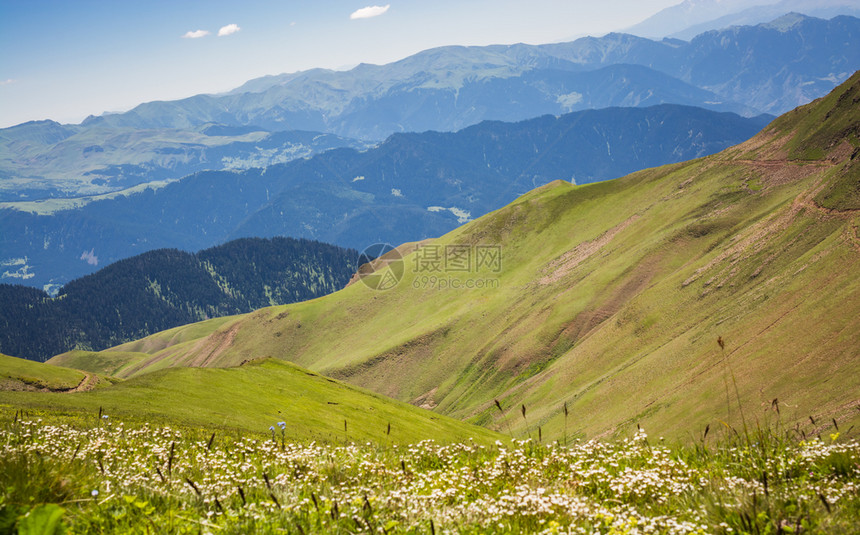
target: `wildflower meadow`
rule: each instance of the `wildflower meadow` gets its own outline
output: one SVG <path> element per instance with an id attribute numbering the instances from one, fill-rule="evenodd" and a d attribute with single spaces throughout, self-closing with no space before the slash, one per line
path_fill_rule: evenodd
<path id="1" fill-rule="evenodd" d="M 282 439 L 286 422 L 274 422 L 269 432 L 249 437 L 164 427 L 126 425 L 104 417 L 90 427 L 18 419 L 3 426 L 0 437 L 0 532 L 37 533 L 488 533 L 590 533 L 623 534 L 666 533 L 848 533 L 860 531 L 860 443 L 841 439 L 837 432 L 801 441 L 773 431 L 706 437 L 691 445 L 669 446 L 641 430 L 626 440 L 540 444 L 532 441 L 439 444 L 429 440 L 407 446 L 391 444 L 295 444 Z"/>

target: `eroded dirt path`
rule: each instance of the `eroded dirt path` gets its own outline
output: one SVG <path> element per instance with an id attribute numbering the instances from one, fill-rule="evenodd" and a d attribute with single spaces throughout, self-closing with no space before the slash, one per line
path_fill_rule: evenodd
<path id="1" fill-rule="evenodd" d="M 71 389 L 66 391 L 66 393 L 70 393 L 83 392 L 88 391 L 93 389 L 98 382 L 98 377 L 94 374 L 87 372 L 81 372 L 85 374 L 85 376 L 77 386 Z"/>
<path id="2" fill-rule="evenodd" d="M 211 364 L 223 353 L 231 347 L 241 327 L 242 322 L 237 321 L 225 331 L 218 330 L 203 339 L 197 344 L 192 352 L 196 355 L 189 365 L 192 367 L 205 367 Z"/>

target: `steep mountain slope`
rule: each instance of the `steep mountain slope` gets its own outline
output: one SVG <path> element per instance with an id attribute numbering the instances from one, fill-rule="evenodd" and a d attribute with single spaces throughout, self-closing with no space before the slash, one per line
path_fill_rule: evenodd
<path id="1" fill-rule="evenodd" d="M 409 444 L 432 437 L 441 443 L 472 440 L 486 444 L 498 438 L 493 432 L 377 395 L 281 361 L 263 359 L 230 369 L 178 369 L 164 370 L 138 378 L 102 385 L 95 389 L 61 393 L 9 391 L 0 387 L 0 413 L 10 418 L 19 411 L 28 411 L 31 416 L 35 413 L 48 420 L 76 421 L 88 425 L 105 415 L 96 425 L 111 425 L 115 419 L 132 424 L 164 424 L 203 429 L 206 435 L 217 430 L 217 434 L 248 432 L 288 441 L 335 443 L 372 441 L 382 444 Z M 61 372 L 78 372 L 0 355 L 0 380 L 26 365 L 29 374 L 48 383 Z"/>
<path id="2" fill-rule="evenodd" d="M 579 183 L 611 178 L 648 166 L 679 161 L 712 153 L 753 136 L 768 120 L 762 117 L 746 119 L 730 114 L 670 105 L 639 109 L 604 109 L 536 119 L 514 124 L 487 122 L 453 134 L 432 133 L 395 135 L 376 148 L 364 151 L 341 149 L 286 164 L 239 172 L 203 172 L 162 187 L 58 211 L 57 201 L 7 204 L 0 218 L 0 281 L 13 281 L 40 287 L 49 284 L 59 285 L 95 270 L 94 256 L 102 265 L 155 248 L 201 249 L 238 237 L 284 235 L 314 239 L 360 249 L 377 241 L 397 243 L 441 235 L 459 224 L 511 202 L 518 194 L 555 179 L 574 179 Z"/>
<path id="3" fill-rule="evenodd" d="M 261 355 L 281 358 L 415 404 L 498 429 L 506 427 L 493 399 L 506 408 L 528 407 L 528 419 L 510 411 L 507 421 L 520 436 L 540 425 L 544 436 L 606 436 L 637 424 L 667 436 L 688 436 L 722 420 L 735 427 L 780 418 L 786 427 L 806 418 L 832 418 L 841 423 L 860 423 L 858 407 L 860 348 L 860 72 L 825 98 L 783 115 L 750 141 L 706 158 L 635 173 L 616 180 L 578 187 L 558 181 L 521 196 L 513 203 L 409 252 L 400 271 L 382 272 L 375 282 L 403 279 L 384 292 L 359 282 L 322 299 L 176 329 L 97 354 L 105 362 L 133 351 L 139 361 L 120 375 L 139 375 L 163 366 L 230 366 Z M 52 362 L 73 367 L 86 365 L 88 358 L 57 357 Z"/>
<path id="4" fill-rule="evenodd" d="M 20 357 L 42 361 L 54 355 L 74 349 L 99 350 L 173 327 L 209 318 L 247 312 L 266 306 L 291 303 L 316 298 L 342 288 L 356 268 L 357 251 L 306 240 L 279 238 L 269 240 L 245 238 L 193 254 L 173 249 L 156 250 L 116 262 L 91 275 L 69 282 L 53 297 L 35 288 L 0 284 L 0 350 Z"/>
<path id="5" fill-rule="evenodd" d="M 823 95 L 856 70 L 860 52 L 855 52 L 853 41 L 860 38 L 860 18 L 840 16 L 827 21 L 792 13 L 770 22 L 753 27 L 746 26 L 734 27 L 716 32 L 707 32 L 693 39 L 690 44 L 696 58 L 682 69 L 681 79 L 718 94 L 727 99 L 742 97 L 749 106 L 772 113 L 779 113 Z M 750 50 L 768 50 L 763 55 L 751 55 Z M 791 63 L 792 69 L 783 68 Z"/>

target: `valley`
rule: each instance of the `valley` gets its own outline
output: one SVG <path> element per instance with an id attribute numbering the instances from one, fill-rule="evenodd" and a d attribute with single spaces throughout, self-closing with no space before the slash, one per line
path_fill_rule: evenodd
<path id="1" fill-rule="evenodd" d="M 856 0 L 675 0 L 578 5 L 563 2 L 342 4 L 265 2 L 151 5 L 82 1 L 40 9 L 26 2 L 3 5 L 0 28 L 0 142 L 0 533 L 246 533 L 755 535 L 860 533 L 860 27 Z"/>
<path id="2" fill-rule="evenodd" d="M 405 255 L 403 279 L 391 290 L 380 292 L 359 283 L 319 300 L 256 311 L 248 315 L 179 328 L 99 353 L 99 360 L 110 366 L 111 356 L 134 355 L 135 364 L 118 374 L 135 377 L 166 366 L 231 366 L 260 357 L 280 358 L 407 402 L 418 402 L 460 419 L 499 429 L 507 425 L 523 433 L 525 421 L 501 418 L 492 402 L 499 400 L 506 406 L 526 405 L 549 439 L 562 433 L 562 405 L 576 418 L 569 431 L 583 437 L 620 436 L 638 424 L 675 439 L 714 422 L 717 417 L 738 426 L 741 410 L 756 413 L 776 399 L 795 408 L 789 420 L 797 423 L 812 415 L 840 418 L 849 424 L 857 422 L 854 375 L 840 372 L 856 365 L 858 285 L 855 279 L 857 196 L 856 98 L 860 87 L 857 74 L 833 94 L 779 118 L 752 139 L 713 156 L 635 173 L 612 181 L 579 186 L 557 181 L 523 195 L 511 204 L 463 226 Z M 499 280 L 486 288 L 422 287 L 421 248 L 475 247 L 488 244 L 500 247 L 501 271 L 475 270 L 437 273 L 461 282 L 477 277 Z M 89 353 L 57 356 L 50 362 L 97 372 Z M 727 402 L 723 393 L 727 380 L 735 384 L 738 400 Z"/>

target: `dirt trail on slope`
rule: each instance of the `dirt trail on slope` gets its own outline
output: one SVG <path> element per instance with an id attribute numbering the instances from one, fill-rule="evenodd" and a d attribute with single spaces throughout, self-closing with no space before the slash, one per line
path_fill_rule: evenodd
<path id="1" fill-rule="evenodd" d="M 94 374 L 87 372 L 81 372 L 85 374 L 85 376 L 77 386 L 68 390 L 62 391 L 65 393 L 73 393 L 90 391 L 95 387 L 98 382 L 98 377 Z"/>
<path id="2" fill-rule="evenodd" d="M 763 185 L 768 186 L 780 186 L 800 180 L 834 166 L 835 162 L 827 161 L 804 162 L 800 163 L 795 161 L 772 159 L 770 160 L 735 160 L 736 163 L 742 164 L 759 172 Z"/>
<path id="3" fill-rule="evenodd" d="M 717 272 L 704 285 L 720 288 L 737 274 L 736 265 L 748 259 L 768 245 L 775 237 L 783 234 L 801 213 L 811 213 L 814 217 L 846 219 L 854 214 L 831 214 L 829 210 L 818 205 L 814 199 L 826 185 L 819 179 L 807 190 L 798 195 L 787 209 L 777 211 L 750 226 L 741 234 L 732 239 L 733 243 L 704 266 L 700 267 L 686 280 L 681 284 L 683 288 L 700 279 L 705 273 L 713 270 Z M 716 269 L 720 264 L 722 268 Z"/>
<path id="4" fill-rule="evenodd" d="M 187 364 L 180 364 L 180 361 L 176 361 L 170 366 L 206 367 L 231 346 L 240 328 L 240 322 L 236 321 L 227 331 L 217 330 L 211 334 L 200 339 L 189 349 L 185 351 L 184 355 L 193 355 L 191 362 Z M 150 358 L 140 362 L 123 374 L 126 377 L 130 377 L 142 370 L 148 368 L 161 361 L 168 358 L 175 358 L 181 348 L 165 349 Z"/>
<path id="5" fill-rule="evenodd" d="M 639 219 L 640 215 L 634 215 L 616 226 L 606 231 L 593 240 L 582 242 L 549 263 L 543 270 L 544 276 L 537 281 L 541 285 L 547 285 L 556 282 L 572 271 L 580 264 L 601 250 L 619 233 Z"/>
<path id="6" fill-rule="evenodd" d="M 226 331 L 217 331 L 204 339 L 191 351 L 198 355 L 190 362 L 189 366 L 194 367 L 205 367 L 214 361 L 225 351 L 232 345 L 240 328 L 240 322 L 236 322 Z"/>

